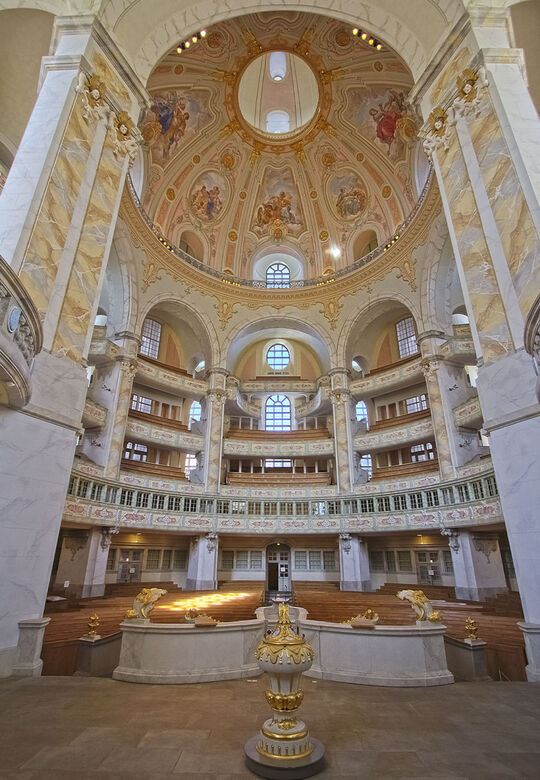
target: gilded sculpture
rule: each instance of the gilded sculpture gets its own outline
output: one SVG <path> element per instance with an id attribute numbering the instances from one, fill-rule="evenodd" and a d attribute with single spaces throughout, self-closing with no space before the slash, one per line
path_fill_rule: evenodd
<path id="1" fill-rule="evenodd" d="M 418 621 L 441 622 L 442 619 L 440 613 L 434 609 L 430 601 L 422 590 L 410 590 L 406 589 L 398 592 L 397 597 L 402 600 L 408 601 L 416 614 Z"/>
<path id="2" fill-rule="evenodd" d="M 166 590 L 157 588 L 143 588 L 137 595 L 134 600 L 133 607 L 133 611 L 137 619 L 149 620 L 149 614 L 153 609 L 156 602 L 168 592 Z"/>

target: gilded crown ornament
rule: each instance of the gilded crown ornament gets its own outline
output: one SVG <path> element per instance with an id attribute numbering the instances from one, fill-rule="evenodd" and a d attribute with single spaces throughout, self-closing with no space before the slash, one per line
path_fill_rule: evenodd
<path id="1" fill-rule="evenodd" d="M 478 639 L 478 627 L 477 623 L 475 619 L 469 616 L 465 621 L 465 631 L 466 629 L 465 639 L 469 639 L 476 640 Z"/>

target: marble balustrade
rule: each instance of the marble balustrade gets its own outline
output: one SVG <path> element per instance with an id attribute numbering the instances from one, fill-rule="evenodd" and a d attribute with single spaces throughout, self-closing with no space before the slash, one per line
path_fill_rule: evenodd
<path id="1" fill-rule="evenodd" d="M 125 429 L 125 435 L 127 439 L 136 441 L 154 446 L 162 446 L 185 452 L 196 453 L 203 449 L 204 441 L 204 437 L 200 435 L 190 432 L 177 430 L 167 426 L 165 417 L 163 423 L 158 425 L 138 419 L 128 419 Z"/>
<path id="2" fill-rule="evenodd" d="M 330 498 L 306 501 L 253 500 L 193 494 L 168 494 L 151 488 L 140 490 L 116 483 L 98 481 L 73 474 L 63 514 L 65 522 L 83 525 L 115 525 L 134 528 L 154 528 L 175 530 L 264 533 L 291 532 L 316 533 L 337 532 L 378 533 L 382 531 L 453 528 L 479 526 L 503 521 L 494 475 L 488 474 L 476 479 L 462 480 L 442 484 L 429 490 L 419 490 L 388 495 Z"/>
<path id="3" fill-rule="evenodd" d="M 353 441 L 354 449 L 360 452 L 373 452 L 386 450 L 399 447 L 406 444 L 413 444 L 433 437 L 434 431 L 433 423 L 431 419 L 424 419 L 411 424 L 407 424 L 406 419 L 406 414 L 402 418 L 397 417 L 395 426 L 391 428 L 380 431 L 369 431 L 355 435 Z"/>
<path id="4" fill-rule="evenodd" d="M 387 370 L 381 371 L 365 377 L 361 379 L 357 379 L 350 382 L 349 389 L 353 397 L 358 400 L 367 398 L 400 389 L 423 381 L 422 361 L 420 355 L 416 359 L 397 366 L 393 365 L 389 366 Z"/>

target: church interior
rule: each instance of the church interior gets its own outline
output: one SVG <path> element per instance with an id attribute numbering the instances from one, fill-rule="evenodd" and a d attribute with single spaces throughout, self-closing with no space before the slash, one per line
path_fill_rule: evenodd
<path id="1" fill-rule="evenodd" d="M 540 518 L 540 1 L 530 0 L 367 0 L 361 3 L 138 0 L 0 0 L 0 776 L 4 779 L 209 777 L 526 778 L 540 775 Z"/>

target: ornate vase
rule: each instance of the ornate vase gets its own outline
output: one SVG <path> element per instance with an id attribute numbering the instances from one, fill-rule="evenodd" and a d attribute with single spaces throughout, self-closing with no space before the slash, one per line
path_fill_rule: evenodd
<path id="1" fill-rule="evenodd" d="M 292 778 L 309 777 L 323 769 L 324 745 L 310 736 L 305 722 L 297 716 L 304 694 L 300 686 L 302 673 L 308 670 L 312 665 L 314 653 L 304 636 L 297 633 L 291 623 L 288 603 L 279 603 L 278 625 L 273 632 L 267 634 L 258 646 L 255 655 L 261 669 L 268 674 L 269 688 L 265 693 L 267 701 L 273 711 L 272 716 L 264 722 L 259 734 L 249 740 L 245 747 L 247 765 L 254 772 L 263 777 L 282 777 Z"/>

